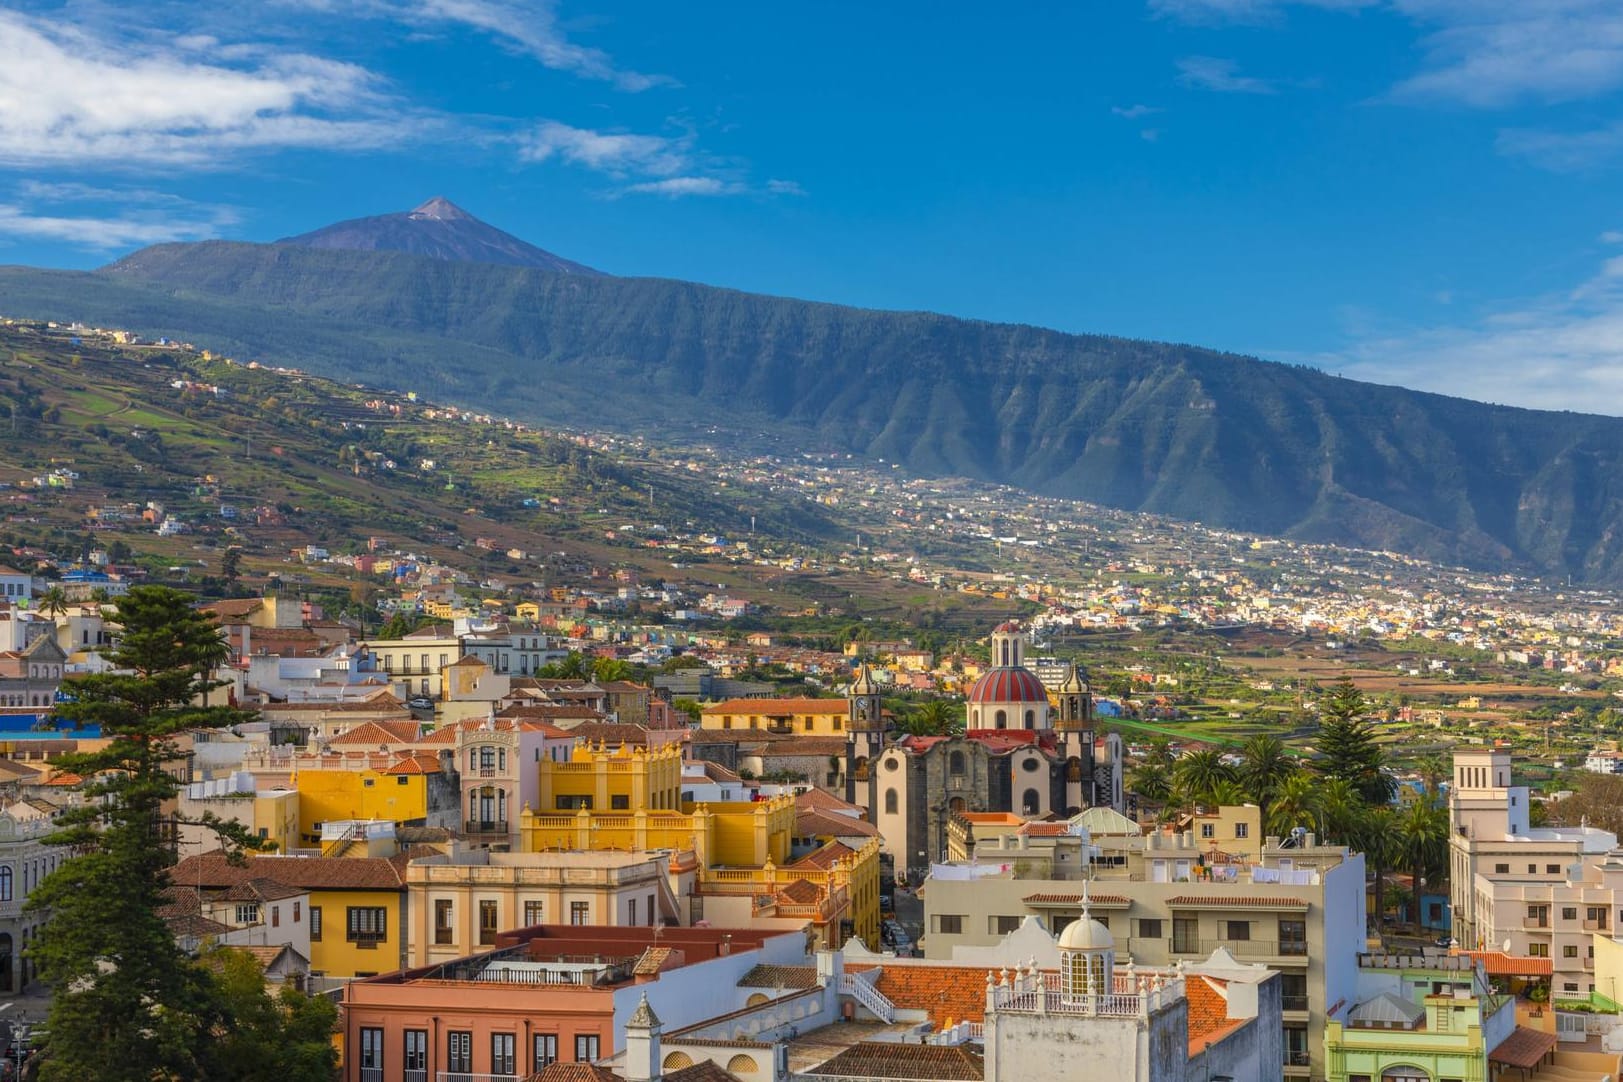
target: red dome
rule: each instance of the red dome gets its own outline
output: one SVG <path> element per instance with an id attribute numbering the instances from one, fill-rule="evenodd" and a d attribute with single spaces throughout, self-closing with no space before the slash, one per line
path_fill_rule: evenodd
<path id="1" fill-rule="evenodd" d="M 984 674 L 972 685 L 968 697 L 969 703 L 998 703 L 1047 702 L 1047 693 L 1041 681 L 1029 671 L 1023 668 L 1003 666 L 991 669 Z"/>

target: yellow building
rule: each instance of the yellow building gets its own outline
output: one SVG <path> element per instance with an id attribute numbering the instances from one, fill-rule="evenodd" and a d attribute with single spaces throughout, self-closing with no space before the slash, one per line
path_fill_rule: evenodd
<path id="1" fill-rule="evenodd" d="M 527 853 L 577 850 L 638 852 L 669 850 L 678 856 L 673 863 L 695 867 L 693 889 L 713 923 L 760 918 L 806 918 L 822 945 L 838 947 L 853 933 L 870 946 L 878 945 L 879 844 L 876 839 L 855 850 L 831 838 L 797 860 L 791 853 L 799 814 L 792 796 L 759 801 L 680 803 L 680 749 L 672 746 L 657 749 L 578 747 L 569 763 L 539 763 L 541 812 L 525 807 L 520 816 L 520 850 Z"/>
<path id="2" fill-rule="evenodd" d="M 539 623 L 541 617 L 540 606 L 537 602 L 527 601 L 518 603 L 515 607 L 514 613 L 516 619 L 533 623 Z"/>
<path id="3" fill-rule="evenodd" d="M 642 810 L 657 811 L 676 810 L 680 804 L 682 750 L 675 743 L 651 751 L 625 744 L 611 751 L 598 747 L 577 747 L 569 762 L 556 762 L 544 759 L 538 764 L 541 810 L 549 812 L 583 810 L 601 812 Z"/>
<path id="4" fill-rule="evenodd" d="M 293 789 L 231 790 L 222 785 L 219 792 L 212 792 L 208 786 L 193 786 L 199 792 L 182 791 L 177 801 L 177 812 L 181 820 L 178 842 L 180 852 L 201 852 L 219 845 L 218 836 L 200 821 L 207 812 L 222 820 L 241 824 L 270 851 L 285 853 L 300 846 L 299 794 Z"/>
<path id="5" fill-rule="evenodd" d="M 1214 851 L 1225 856 L 1253 862 L 1261 861 L 1265 839 L 1260 807 L 1253 804 L 1223 805 L 1210 812 L 1202 812 L 1193 816 L 1187 829 L 1191 830 L 1200 849 L 1209 854 Z"/>
<path id="6" fill-rule="evenodd" d="M 405 885 L 406 857 L 310 858 L 250 855 L 240 864 L 232 864 L 223 853 L 214 852 L 182 861 L 171 870 L 171 881 L 194 887 L 205 897 L 234 889 L 256 879 L 265 879 L 307 892 L 311 975 L 345 978 L 374 975 L 402 968 L 406 964 Z"/>
<path id="7" fill-rule="evenodd" d="M 813 735 L 844 735 L 849 714 L 849 701 L 844 698 L 748 698 L 728 700 L 704 707 L 701 713 L 701 727 L 710 730 L 760 730 L 780 734 Z"/>
<path id="8" fill-rule="evenodd" d="M 298 828 L 301 846 L 313 846 L 320 843 L 323 823 L 352 820 L 383 820 L 398 824 L 425 824 L 429 814 L 429 777 L 439 773 L 437 760 L 432 756 L 408 756 L 382 769 L 311 769 L 301 766 L 292 781 L 298 792 Z"/>

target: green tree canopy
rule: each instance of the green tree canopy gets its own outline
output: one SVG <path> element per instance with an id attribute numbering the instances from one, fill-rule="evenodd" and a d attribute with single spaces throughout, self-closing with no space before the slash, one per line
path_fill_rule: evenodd
<path id="1" fill-rule="evenodd" d="M 1325 778 L 1344 781 L 1353 788 L 1364 803 L 1371 805 L 1389 804 L 1395 794 L 1395 780 L 1383 770 L 1385 755 L 1375 741 L 1373 724 L 1367 719 L 1368 702 L 1349 679 L 1344 678 L 1331 689 L 1322 703 L 1320 729 L 1317 745 L 1321 758 L 1316 767 Z"/>

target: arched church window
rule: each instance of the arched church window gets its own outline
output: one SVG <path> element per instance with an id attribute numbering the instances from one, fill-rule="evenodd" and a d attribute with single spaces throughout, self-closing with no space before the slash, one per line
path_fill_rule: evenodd
<path id="1" fill-rule="evenodd" d="M 896 789 L 887 789 L 885 793 L 884 802 L 884 810 L 886 814 L 896 814 L 898 810 L 898 795 Z"/>

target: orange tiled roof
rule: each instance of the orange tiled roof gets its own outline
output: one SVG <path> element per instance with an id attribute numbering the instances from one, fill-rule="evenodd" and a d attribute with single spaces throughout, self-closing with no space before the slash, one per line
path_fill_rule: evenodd
<path id="1" fill-rule="evenodd" d="M 792 863 L 788 867 L 814 867 L 826 870 L 837 860 L 842 859 L 854 854 L 856 851 L 838 841 L 832 841 Z"/>
<path id="2" fill-rule="evenodd" d="M 1217 982 L 1204 976 L 1192 975 L 1185 983 L 1185 997 L 1188 1004 L 1187 1036 L 1190 1057 L 1197 1055 L 1205 1046 L 1216 1043 L 1243 1027 L 1249 1020 L 1244 1018 L 1233 1019 L 1228 1016 L 1228 1001 Z"/>
<path id="3" fill-rule="evenodd" d="M 901 1009 L 924 1011 L 938 1028 L 947 1024 L 965 1021 L 978 1023 L 984 1020 L 987 974 L 996 972 L 986 967 L 939 965 L 893 965 L 883 967 L 876 987 Z M 845 970 L 853 973 L 876 967 L 849 963 Z"/>
<path id="4" fill-rule="evenodd" d="M 1065 822 L 1028 822 L 1017 832 L 1023 835 L 1037 837 L 1057 837 L 1067 835 L 1070 831 L 1070 824 Z"/>
<path id="5" fill-rule="evenodd" d="M 416 739 L 415 733 L 408 737 L 402 737 L 394 725 L 387 727 L 375 721 L 367 721 L 350 729 L 328 741 L 328 745 L 363 745 L 374 746 L 410 742 Z"/>
<path id="6" fill-rule="evenodd" d="M 922 1045 L 883 1041 L 862 1041 L 848 1048 L 811 1070 L 806 1074 L 864 1078 L 955 1080 L 959 1082 L 979 1082 L 984 1076 L 983 1058 L 962 1045 Z"/>
<path id="7" fill-rule="evenodd" d="M 1082 902 L 1082 894 L 1052 893 L 1036 893 L 1022 898 L 1025 904 L 1033 906 L 1080 906 Z M 1123 907 L 1131 905 L 1129 897 L 1112 894 L 1095 893 L 1089 891 L 1088 899 L 1090 906 L 1113 907 Z"/>
<path id="8" fill-rule="evenodd" d="M 798 879 L 775 892 L 778 898 L 789 903 L 799 905 L 815 905 L 825 896 L 823 889 L 805 879 Z"/>
<path id="9" fill-rule="evenodd" d="M 1240 895 L 1234 896 L 1212 895 L 1178 895 L 1167 900 L 1167 905 L 1174 907 L 1256 908 L 1275 909 L 1306 909 L 1310 905 L 1306 900 L 1262 895 Z"/>
<path id="10" fill-rule="evenodd" d="M 1552 961 L 1547 958 L 1537 958 L 1525 956 L 1513 956 L 1501 951 L 1465 951 L 1464 953 L 1483 963 L 1488 976 L 1550 976 L 1553 971 Z"/>
<path id="11" fill-rule="evenodd" d="M 830 812 L 845 813 L 855 810 L 860 813 L 864 811 L 861 806 L 847 802 L 820 789 L 812 788 L 796 795 L 795 799 L 797 806 L 806 809 L 813 809 Z"/>
<path id="12" fill-rule="evenodd" d="M 818 984 L 815 966 L 774 965 L 762 964 L 754 967 L 743 975 L 737 982 L 737 988 L 767 988 L 802 989 L 810 988 Z"/>
<path id="13" fill-rule="evenodd" d="M 873 837 L 878 835 L 878 827 L 866 821 L 839 814 L 830 814 L 814 809 L 798 811 L 795 831 L 800 837 L 817 836 Z"/>
<path id="14" fill-rule="evenodd" d="M 401 757 L 381 772 L 386 775 L 412 775 L 440 773 L 439 758 L 431 753 L 413 753 Z"/>

